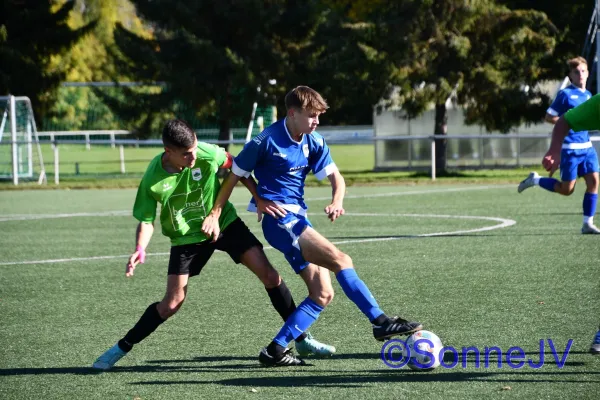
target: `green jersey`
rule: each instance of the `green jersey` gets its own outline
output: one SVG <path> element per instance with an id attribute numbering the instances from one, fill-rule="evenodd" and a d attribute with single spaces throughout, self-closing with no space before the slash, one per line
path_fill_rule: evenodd
<path id="1" fill-rule="evenodd" d="M 571 129 L 575 132 L 589 130 L 596 130 L 600 129 L 600 94 L 597 94 L 577 107 L 565 112 L 564 117 Z"/>
<path id="2" fill-rule="evenodd" d="M 220 188 L 220 183 L 216 175 L 217 170 L 225 161 L 227 157 L 225 150 L 217 146 L 205 143 L 198 143 L 197 159 L 193 168 L 184 168 L 180 173 L 169 173 L 162 167 L 162 153 L 154 158 L 150 163 L 143 177 L 139 186 L 133 210 L 133 216 L 141 222 L 153 223 L 156 217 L 157 202 L 161 204 L 160 221 L 163 234 L 170 238 L 173 246 L 203 242 L 208 239 L 201 231 L 202 224 L 205 218 L 211 210 Z M 219 223 L 222 230 L 238 217 L 232 203 L 227 202 L 219 219 Z"/>

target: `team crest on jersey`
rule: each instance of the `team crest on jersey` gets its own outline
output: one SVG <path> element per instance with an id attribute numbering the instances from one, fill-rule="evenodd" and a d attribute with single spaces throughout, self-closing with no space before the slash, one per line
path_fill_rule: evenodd
<path id="1" fill-rule="evenodd" d="M 303 147 L 303 152 L 306 158 L 307 157 L 308 159 L 309 153 L 309 146 L 308 144 L 304 144 Z"/>
<path id="2" fill-rule="evenodd" d="M 200 167 L 192 170 L 192 176 L 193 180 L 198 181 L 202 179 L 202 175 Z"/>

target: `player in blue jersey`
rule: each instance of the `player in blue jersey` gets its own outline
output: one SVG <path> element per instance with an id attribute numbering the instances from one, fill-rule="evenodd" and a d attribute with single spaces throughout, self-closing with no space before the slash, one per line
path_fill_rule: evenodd
<path id="1" fill-rule="evenodd" d="M 586 183 L 586 190 L 583 201 L 583 225 L 581 229 L 581 234 L 600 234 L 600 230 L 594 224 L 593 220 L 597 205 L 599 174 L 599 167 L 597 154 L 591 143 L 587 130 L 577 132 L 571 129 L 563 141 L 560 159 L 561 182 L 553 178 L 551 173 L 549 178 L 541 177 L 535 172 L 531 172 L 528 177 L 519 184 L 518 189 L 519 193 L 530 187 L 537 185 L 549 191 L 568 196 L 573 193 L 578 177 L 583 177 Z M 559 92 L 554 101 L 548 110 L 545 119 L 554 125 L 561 116 L 569 110 L 578 106 L 586 101 L 591 97 L 591 93 L 585 89 L 589 72 L 586 60 L 579 56 L 568 61 L 570 85 Z"/>
<path id="2" fill-rule="evenodd" d="M 257 180 L 256 196 L 252 199 L 249 208 L 258 212 L 265 238 L 275 248 L 282 252 L 296 273 L 300 275 L 307 285 L 309 295 L 287 320 L 272 342 L 259 353 L 259 361 L 266 366 L 285 366 L 304 365 L 304 361 L 296 357 L 287 346 L 295 338 L 310 327 L 333 298 L 334 294 L 329 271 L 333 272 L 344 292 L 358 307 L 373 325 L 373 334 L 376 339 L 383 340 L 398 335 L 406 335 L 422 329 L 422 324 L 395 317 L 388 317 L 381 309 L 365 284 L 358 276 L 354 268 L 352 259 L 314 229 L 307 216 L 307 207 L 303 199 L 305 178 L 311 170 L 318 179 L 328 178 L 333 189 L 332 202 L 323 209 L 332 222 L 344 214 L 343 200 L 345 192 L 345 182 L 332 159 L 329 149 L 322 136 L 315 132 L 321 114 L 329 107 L 318 92 L 305 86 L 299 86 L 289 92 L 285 98 L 287 113 L 286 118 L 271 125 L 246 145 L 234 161 L 231 174 L 225 180 L 212 210 L 203 225 L 203 231 L 214 238 L 218 237 L 220 231 L 218 219 L 222 209 L 237 182 L 243 177 L 250 177 L 252 170 Z"/>
<path id="3" fill-rule="evenodd" d="M 542 161 L 542 165 L 551 175 L 557 169 L 560 162 L 561 148 L 564 138 L 568 136 L 570 130 L 578 131 L 592 129 L 600 129 L 600 94 L 597 94 L 589 100 L 564 114 L 557 122 L 554 127 L 550 147 Z M 600 329 L 595 336 L 589 351 L 593 354 L 600 355 Z"/>

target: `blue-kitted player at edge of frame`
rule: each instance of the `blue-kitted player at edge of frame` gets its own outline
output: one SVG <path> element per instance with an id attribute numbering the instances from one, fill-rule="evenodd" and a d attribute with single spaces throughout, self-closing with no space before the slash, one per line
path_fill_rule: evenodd
<path id="1" fill-rule="evenodd" d="M 583 224 L 581 230 L 581 234 L 600 234 L 600 230 L 595 225 L 593 221 L 596 209 L 598 195 L 599 171 L 598 156 L 592 144 L 587 130 L 577 131 L 571 129 L 562 142 L 562 149 L 559 156 L 561 181 L 553 178 L 551 173 L 549 177 L 541 177 L 535 172 L 531 172 L 528 177 L 519 184 L 518 189 L 519 194 L 529 187 L 539 186 L 549 191 L 568 196 L 574 192 L 577 178 L 583 177 L 586 184 L 586 190 L 583 201 Z M 559 92 L 549 108 L 545 117 L 545 121 L 555 124 L 563 114 L 590 99 L 591 93 L 586 90 L 586 84 L 589 73 L 586 60 L 580 56 L 568 61 L 570 85 Z M 544 158 L 549 157 L 548 152 Z"/>

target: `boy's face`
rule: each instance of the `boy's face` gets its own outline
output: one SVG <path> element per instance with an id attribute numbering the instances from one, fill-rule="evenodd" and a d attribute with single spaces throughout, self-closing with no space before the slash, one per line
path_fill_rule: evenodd
<path id="1" fill-rule="evenodd" d="M 290 109 L 288 112 L 288 116 L 292 121 L 293 127 L 294 125 L 296 131 L 307 134 L 311 133 L 316 129 L 319 124 L 319 116 L 321 113 L 316 111 L 295 109 Z"/>
<path id="2" fill-rule="evenodd" d="M 182 169 L 186 167 L 191 169 L 195 164 L 197 157 L 197 140 L 195 140 L 193 146 L 189 148 L 165 147 L 165 153 L 167 154 L 169 162 L 173 166 Z"/>
<path id="3" fill-rule="evenodd" d="M 585 87 L 587 80 L 589 74 L 588 69 L 586 64 L 579 64 L 577 67 L 573 68 L 569 74 L 569 78 L 574 85 L 578 87 Z"/>

